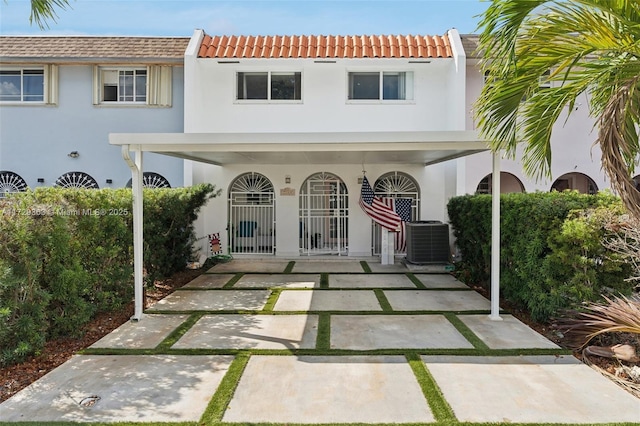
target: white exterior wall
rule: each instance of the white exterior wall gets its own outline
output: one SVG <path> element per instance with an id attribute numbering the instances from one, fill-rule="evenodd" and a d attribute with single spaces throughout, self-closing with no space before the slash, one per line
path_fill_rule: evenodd
<path id="1" fill-rule="evenodd" d="M 276 59 L 272 60 L 243 60 L 238 64 L 219 64 L 215 59 L 194 59 L 186 79 L 192 79 L 195 93 L 186 93 L 185 133 L 208 132 L 322 132 L 417 130 L 460 130 L 458 120 L 460 107 L 451 96 L 456 83 L 452 76 L 453 60 L 435 60 L 429 64 L 409 64 L 407 60 L 384 60 L 380 59 L 340 60 L 336 63 L 315 63 L 311 60 Z M 236 73 L 251 71 L 302 71 L 302 101 L 281 102 L 235 101 Z M 414 76 L 414 101 L 347 101 L 347 75 L 348 71 L 412 71 Z"/>
<path id="2" fill-rule="evenodd" d="M 526 192 L 549 191 L 554 181 L 562 175 L 575 172 L 587 175 L 595 182 L 599 190 L 610 189 L 609 183 L 601 169 L 600 160 L 601 156 L 599 147 L 591 147 L 597 136 L 594 126 L 594 120 L 589 116 L 586 95 L 581 95 L 573 112 L 567 121 L 567 107 L 553 128 L 552 137 L 552 178 L 538 180 L 527 177 L 523 170 L 521 161 L 522 149 L 519 148 L 515 160 L 505 158 L 501 162 L 501 170 L 515 175 L 523 184 Z M 458 161 L 460 166 L 465 168 L 465 188 L 463 193 L 473 194 L 481 180 L 492 172 L 492 161 L 490 153 L 486 152 L 467 157 Z M 470 63 L 467 67 L 466 89 L 467 103 L 466 130 L 476 130 L 476 123 L 473 117 L 473 104 L 479 96 L 483 83 L 483 76 L 477 63 Z"/>
<path id="3" fill-rule="evenodd" d="M 197 31 L 185 57 L 185 133 L 228 132 L 339 132 L 464 130 L 465 95 L 464 90 L 464 54 L 459 46 L 457 59 L 433 59 L 428 63 L 411 63 L 406 59 L 344 59 L 331 63 L 317 63 L 310 59 L 242 59 L 235 63 L 220 63 L 215 59 L 197 59 L 194 54 L 199 43 Z M 214 199 L 203 209 L 196 227 L 199 237 L 219 231 L 226 251 L 228 239 L 226 234 L 229 184 L 239 175 L 249 172 L 261 173 L 272 181 L 276 197 L 276 255 L 286 257 L 299 256 L 298 216 L 300 188 L 306 178 L 318 172 L 330 172 L 341 178 L 346 185 L 349 196 L 349 256 L 367 256 L 371 254 L 371 221 L 359 207 L 360 185 L 357 181 L 362 175 L 363 164 L 275 164 L 218 166 L 192 163 L 192 182 L 211 182 L 223 191 L 220 197 Z M 446 221 L 446 200 L 457 192 L 455 161 L 426 167 L 402 164 L 364 164 L 371 186 L 383 173 L 401 171 L 410 175 L 418 182 L 421 189 L 420 219 Z M 236 101 L 236 73 L 251 71 L 298 71 L 302 73 L 302 100 L 295 103 Z M 347 99 L 349 71 L 413 71 L 413 101 L 351 101 Z M 295 188 L 295 196 L 280 196 L 280 188 Z M 291 184 L 285 184 L 285 175 L 291 176 Z"/>
<path id="4" fill-rule="evenodd" d="M 107 106 L 93 106 L 92 65 L 61 65 L 58 69 L 58 102 L 56 106 L 33 105 L 0 105 L 0 170 L 7 170 L 19 174 L 31 188 L 54 185 L 57 178 L 70 171 L 79 171 L 87 173 L 93 177 L 101 188 L 123 188 L 131 177 L 131 172 L 122 159 L 120 149 L 109 144 L 107 134 L 121 132 L 181 132 L 183 128 L 183 67 L 174 67 L 172 76 L 173 104 L 171 108 Z M 162 175 L 174 186 L 183 186 L 182 160 L 150 153 L 145 155 L 145 171 L 153 171 Z M 68 156 L 71 151 L 78 151 L 80 155 L 75 159 Z M 37 178 L 44 178 L 44 183 L 38 183 Z M 112 179 L 112 184 L 107 184 L 105 179 Z"/>

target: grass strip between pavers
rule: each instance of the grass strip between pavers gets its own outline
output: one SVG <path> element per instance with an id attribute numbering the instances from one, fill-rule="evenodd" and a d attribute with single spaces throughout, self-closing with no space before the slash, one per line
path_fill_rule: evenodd
<path id="1" fill-rule="evenodd" d="M 413 273 L 409 272 L 405 273 L 405 274 L 415 286 L 419 289 L 427 289 L 427 288 Z"/>
<path id="2" fill-rule="evenodd" d="M 382 289 L 373 289 L 374 293 L 384 313 L 385 312 L 393 312 L 393 309 L 384 292 Z"/>
<path id="3" fill-rule="evenodd" d="M 329 289 L 329 274 L 327 273 L 321 273 L 320 275 L 319 288 L 322 289 Z"/>
<path id="4" fill-rule="evenodd" d="M 161 350 L 155 349 L 91 348 L 80 351 L 79 354 L 86 355 L 216 355 L 236 355 L 249 352 L 253 355 L 296 356 L 308 355 L 331 356 L 372 355 L 378 356 L 383 355 L 404 355 L 408 352 L 418 352 L 423 355 L 456 356 L 517 356 L 550 355 L 557 356 L 561 355 L 572 356 L 571 351 L 562 349 L 496 349 L 484 351 L 472 348 L 454 348 L 450 349 L 438 348 L 428 348 L 418 349 L 395 348 L 360 350 L 342 349 L 322 349 L 318 346 L 318 349 L 236 349 L 194 348 L 172 349 Z"/>
<path id="5" fill-rule="evenodd" d="M 445 318 L 455 327 L 457 331 L 465 337 L 476 349 L 481 350 L 488 350 L 490 349 L 485 342 L 480 339 L 468 326 L 453 313 L 444 313 Z"/>
<path id="6" fill-rule="evenodd" d="M 441 390 L 419 355 L 416 353 L 407 353 L 406 358 L 419 384 L 436 421 L 450 423 L 457 422 L 453 410 L 444 397 Z"/>
<path id="7" fill-rule="evenodd" d="M 360 264 L 363 269 L 364 272 L 367 273 L 372 273 L 372 271 L 370 267 L 367 262 L 363 260 L 364 261 L 360 261 Z"/>
<path id="8" fill-rule="evenodd" d="M 216 391 L 211 399 L 198 424 L 202 424 L 207 425 L 221 422 L 224 414 L 232 398 L 239 383 L 241 377 L 250 359 L 250 353 L 241 353 L 233 360 L 227 372 L 220 383 Z"/>
<path id="9" fill-rule="evenodd" d="M 292 271 L 295 265 L 295 261 L 289 261 L 283 272 L 284 274 L 288 274 L 292 273 Z"/>
<path id="10" fill-rule="evenodd" d="M 262 310 L 262 312 L 269 312 L 267 313 L 273 312 L 276 303 L 283 289 L 279 288 L 275 288 L 271 290 L 271 293 L 268 298 Z"/>
<path id="11" fill-rule="evenodd" d="M 316 347 L 317 351 L 326 351 L 330 350 L 331 319 L 329 314 L 320 314 L 318 317 L 318 326 L 316 340 Z"/>
<path id="12" fill-rule="evenodd" d="M 162 351 L 169 350 L 195 323 L 202 318 L 203 314 L 192 314 L 181 324 L 168 335 L 162 342 L 157 345 L 155 349 L 160 352 Z"/>
<path id="13" fill-rule="evenodd" d="M 241 279 L 244 274 L 245 273 L 237 273 L 221 288 L 225 289 L 229 289 L 232 288 L 235 284 L 236 283 Z"/>

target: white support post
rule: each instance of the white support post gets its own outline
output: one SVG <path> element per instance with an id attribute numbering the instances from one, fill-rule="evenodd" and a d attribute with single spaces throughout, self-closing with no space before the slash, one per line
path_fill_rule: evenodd
<path id="1" fill-rule="evenodd" d="M 381 265 L 392 265 L 395 263 L 394 242 L 395 238 L 392 232 L 381 226 Z"/>
<path id="2" fill-rule="evenodd" d="M 493 158 L 492 183 L 492 220 L 491 243 L 491 310 L 490 319 L 498 321 L 502 320 L 499 314 L 500 269 L 500 158 L 501 154 L 500 151 L 493 151 Z"/>
<path id="3" fill-rule="evenodd" d="M 143 257 L 143 193 L 142 189 L 143 183 L 143 152 L 139 149 L 135 149 L 135 162 L 131 160 L 128 145 L 122 145 L 122 154 L 123 158 L 132 171 L 132 197 L 133 201 L 132 208 L 133 219 L 134 271 L 134 314 L 131 320 L 138 321 L 142 318 L 144 306 Z"/>

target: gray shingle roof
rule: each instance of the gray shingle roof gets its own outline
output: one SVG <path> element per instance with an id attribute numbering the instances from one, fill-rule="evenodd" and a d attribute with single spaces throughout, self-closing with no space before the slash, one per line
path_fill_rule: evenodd
<path id="1" fill-rule="evenodd" d="M 93 36 L 0 36 L 0 62 L 26 62 L 36 60 L 47 63 L 66 62 L 116 62 L 120 61 L 129 62 L 178 63 L 183 63 L 184 55 L 190 37 L 153 37 Z"/>

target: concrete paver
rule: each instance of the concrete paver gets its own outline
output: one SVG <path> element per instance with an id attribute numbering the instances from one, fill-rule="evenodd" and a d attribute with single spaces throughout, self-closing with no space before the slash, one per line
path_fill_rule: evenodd
<path id="1" fill-rule="evenodd" d="M 412 349 L 423 348 L 473 348 L 472 344 L 466 340 L 444 316 L 440 315 L 332 315 L 331 320 L 331 349 L 365 350 L 399 348 L 408 348 Z"/>
<path id="2" fill-rule="evenodd" d="M 172 348 L 179 349 L 195 348 L 202 349 L 305 349 L 315 348 L 317 332 L 318 320 L 318 315 L 249 315 L 224 314 L 220 315 L 205 315 L 189 330 L 183 336 Z"/>
<path id="3" fill-rule="evenodd" d="M 383 265 L 379 262 L 367 262 L 370 270 L 375 273 L 404 273 L 409 272 L 405 264 L 398 260 L 392 265 Z"/>
<path id="4" fill-rule="evenodd" d="M 457 291 L 437 290 L 384 290 L 384 293 L 393 309 L 400 311 L 412 311 L 416 310 L 435 311 L 453 311 L 476 310 L 490 310 L 490 301 L 486 299 L 475 291 L 467 291 L 461 290 Z"/>
<path id="5" fill-rule="evenodd" d="M 248 274 L 243 276 L 234 284 L 233 288 L 315 288 L 319 288 L 320 284 L 320 274 Z"/>
<path id="6" fill-rule="evenodd" d="M 329 288 L 349 288 L 353 289 L 358 288 L 416 288 L 415 284 L 405 275 L 401 274 L 329 274 Z"/>
<path id="7" fill-rule="evenodd" d="M 253 259 L 245 258 L 247 259 L 237 258 L 230 262 L 217 264 L 208 270 L 207 272 L 224 273 L 236 273 L 240 272 L 249 273 L 283 273 L 288 265 L 289 261 L 285 260 L 271 260 Z"/>
<path id="8" fill-rule="evenodd" d="M 233 359 L 231 356 L 111 355 L 77 355 L 62 365 L 0 405 L 2 421 L 22 421 L 109 422 L 120 421 L 141 422 L 198 421 Z M 93 399 L 94 395 L 100 398 L 91 406 L 83 406 Z"/>
<path id="9" fill-rule="evenodd" d="M 139 322 L 129 321 L 93 344 L 90 348 L 144 349 L 150 349 L 154 348 L 159 344 L 174 330 L 188 318 L 188 315 L 171 315 L 145 314 Z"/>
<path id="10" fill-rule="evenodd" d="M 297 273 L 363 273 L 364 270 L 358 261 L 336 261 L 314 260 L 296 260 L 292 272 Z"/>
<path id="11" fill-rule="evenodd" d="M 263 308 L 270 294 L 270 290 L 181 290 L 175 292 L 148 308 L 149 312 L 160 310 L 172 311 L 207 310 L 259 310 Z"/>
<path id="12" fill-rule="evenodd" d="M 302 356 L 298 357 L 284 356 L 253 356 L 249 361 L 223 419 L 230 422 L 271 422 L 279 424 L 294 423 L 347 423 L 352 422 L 385 423 L 429 422 L 434 420 L 423 394 L 405 358 L 401 356 Z"/>
<path id="13" fill-rule="evenodd" d="M 468 327 L 491 349 L 545 348 L 559 348 L 559 346 L 527 326 L 511 315 L 501 315 L 501 321 L 496 321 L 492 320 L 486 315 L 481 314 L 479 315 L 459 315 L 458 317 Z"/>
<path id="14" fill-rule="evenodd" d="M 416 278 L 424 284 L 426 288 L 432 289 L 441 288 L 467 288 L 469 287 L 449 274 L 414 274 Z"/>
<path id="15" fill-rule="evenodd" d="M 382 309 L 373 291 L 359 290 L 341 290 L 337 291 L 319 290 L 312 290 L 288 291 L 284 290 L 280 295 L 274 307 L 274 311 L 374 311 Z"/>
<path id="16" fill-rule="evenodd" d="M 570 356 L 551 356 L 492 357 L 470 356 L 422 356 L 423 360 L 451 406 L 458 420 L 472 422 L 575 423 L 620 422 L 638 422 L 640 418 L 640 400 L 620 388 L 602 375 Z"/>
<path id="17" fill-rule="evenodd" d="M 234 277 L 234 274 L 202 274 L 193 280 L 182 287 L 183 289 L 187 289 L 191 288 L 196 289 L 206 289 L 221 288 Z"/>
<path id="18" fill-rule="evenodd" d="M 178 290 L 150 308 L 139 322 L 129 322 L 95 344 L 93 348 L 152 349 L 188 318 L 189 311 L 263 310 L 272 288 L 283 287 L 275 308 L 279 314 L 226 314 L 219 312 L 205 315 L 172 347 L 186 350 L 295 349 L 314 350 L 323 314 L 289 314 L 285 311 L 335 311 L 327 316 L 331 350 L 449 350 L 472 346 L 442 314 L 421 315 L 405 312 L 384 312 L 370 286 L 381 287 L 393 310 L 462 311 L 455 315 L 492 349 L 515 349 L 524 355 L 536 348 L 556 349 L 555 345 L 510 315 L 502 315 L 502 321 L 491 321 L 487 315 L 463 311 L 489 310 L 489 301 L 472 290 L 445 290 L 464 287 L 448 274 L 414 273 L 429 289 L 399 289 L 406 284 L 404 273 L 365 274 L 357 260 L 346 261 L 308 260 L 299 263 L 308 269 L 322 269 L 312 273 L 283 274 L 288 262 L 244 259 L 223 264 L 226 269 L 193 281 L 189 290 Z M 202 415 L 234 357 L 206 355 L 78 355 L 0 405 L 1 421 L 117 422 L 196 422 Z M 251 356 L 223 420 L 236 422 L 309 423 L 429 423 L 435 420 L 407 359 L 401 355 L 327 356 L 313 353 L 309 355 Z M 442 355 L 421 357 L 459 421 L 475 422 L 574 423 L 637 422 L 640 418 L 640 400 L 570 356 L 469 356 Z M 249 272 L 236 285 L 247 289 L 219 289 L 234 276 L 230 271 Z M 318 289 L 321 272 L 329 272 L 329 283 L 346 289 Z M 359 316 L 360 311 L 377 311 Z M 184 312 L 157 313 L 161 310 Z"/>

